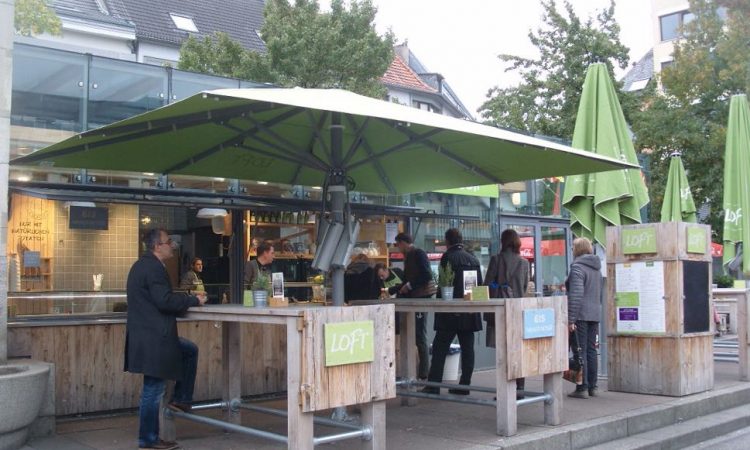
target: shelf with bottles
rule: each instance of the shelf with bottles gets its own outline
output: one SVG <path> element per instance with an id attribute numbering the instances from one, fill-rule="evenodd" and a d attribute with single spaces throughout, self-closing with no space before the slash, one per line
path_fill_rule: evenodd
<path id="1" fill-rule="evenodd" d="M 315 228 L 314 218 L 314 214 L 308 211 L 248 211 L 249 218 L 247 223 L 251 226 L 270 226 L 287 227 L 294 226 L 308 228 Z"/>

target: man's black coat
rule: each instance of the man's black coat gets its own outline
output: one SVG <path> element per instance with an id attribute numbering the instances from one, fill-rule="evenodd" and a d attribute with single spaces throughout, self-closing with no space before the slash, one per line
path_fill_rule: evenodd
<path id="1" fill-rule="evenodd" d="M 178 380 L 182 377 L 182 357 L 179 344 L 176 322 L 177 315 L 184 313 L 189 307 L 200 305 L 197 297 L 182 293 L 173 293 L 166 268 L 153 253 L 149 252 L 144 255 L 132 266 L 127 279 L 127 319 L 124 370 L 163 379 Z"/>

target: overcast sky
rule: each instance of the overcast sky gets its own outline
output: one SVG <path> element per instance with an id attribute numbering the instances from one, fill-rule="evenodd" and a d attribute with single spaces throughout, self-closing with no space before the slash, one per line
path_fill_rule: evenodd
<path id="1" fill-rule="evenodd" d="M 529 30 L 538 28 L 541 23 L 542 10 L 538 0 L 372 0 L 378 8 L 377 29 L 382 32 L 390 27 L 400 43 L 407 39 L 409 48 L 430 71 L 441 73 L 474 116 L 478 118 L 476 110 L 485 100 L 488 89 L 495 86 L 508 87 L 518 83 L 518 78 L 504 72 L 497 55 L 502 53 L 533 57 L 534 49 L 527 37 Z M 621 40 L 630 50 L 631 62 L 639 60 L 651 46 L 651 0 L 618 0 L 616 4 L 616 19 L 621 28 Z M 580 18 L 586 18 L 610 4 L 608 0 L 570 0 Z M 558 8 L 562 8 L 563 2 L 558 0 Z"/>

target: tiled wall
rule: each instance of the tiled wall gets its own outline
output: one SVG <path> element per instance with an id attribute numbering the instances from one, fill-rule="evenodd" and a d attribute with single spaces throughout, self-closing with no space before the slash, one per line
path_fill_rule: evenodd
<path id="1" fill-rule="evenodd" d="M 56 202 L 55 211 L 56 215 L 55 236 L 53 259 L 53 291 L 91 291 L 93 287 L 92 275 L 102 273 L 102 291 L 117 291 L 124 290 L 128 271 L 139 255 L 139 217 L 137 205 L 110 204 L 96 204 L 100 207 L 107 207 L 109 211 L 108 230 L 72 230 L 68 229 L 69 217 L 65 202 Z"/>

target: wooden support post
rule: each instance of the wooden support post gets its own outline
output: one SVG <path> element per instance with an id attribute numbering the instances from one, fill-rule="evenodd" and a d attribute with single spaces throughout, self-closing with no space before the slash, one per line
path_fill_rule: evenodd
<path id="1" fill-rule="evenodd" d="M 544 393 L 548 394 L 552 396 L 552 402 L 544 404 L 544 422 L 548 425 L 559 425 L 561 421 L 563 401 L 563 381 L 562 374 L 558 372 L 556 373 L 549 373 L 544 375 L 543 378 L 544 388 L 543 386 Z"/>
<path id="2" fill-rule="evenodd" d="M 401 347 L 400 352 L 400 375 L 410 380 L 416 379 L 417 375 L 416 365 L 417 361 L 416 338 L 415 340 L 416 324 L 415 313 L 409 312 L 402 315 L 400 323 L 400 343 Z M 412 397 L 405 397 L 401 396 L 401 406 L 413 406 L 417 404 L 417 399 Z M 413 387 L 408 390 L 415 391 Z"/>
<path id="3" fill-rule="evenodd" d="M 222 392 L 222 399 L 229 404 L 232 400 L 241 398 L 242 363 L 241 351 L 240 323 L 236 322 L 224 322 L 222 325 Z M 230 423 L 241 424 L 241 418 L 239 411 L 234 412 L 228 407 L 225 414 L 225 420 Z"/>
<path id="4" fill-rule="evenodd" d="M 288 449 L 311 449 L 313 445 L 313 412 L 303 412 L 300 397 L 301 393 L 303 336 L 302 330 L 298 329 L 298 318 L 291 317 L 287 321 L 286 327 L 287 331 L 287 381 L 288 391 L 287 398 L 288 420 Z"/>
<path id="5" fill-rule="evenodd" d="M 498 308 L 495 314 L 496 346 L 496 372 L 497 402 L 496 408 L 497 418 L 497 435 L 511 436 L 517 433 L 517 417 L 516 388 L 514 380 L 508 380 L 507 340 L 506 325 L 506 307 Z"/>
<path id="6" fill-rule="evenodd" d="M 742 294 L 737 296 L 737 322 L 738 344 L 739 370 L 739 377 L 740 381 L 750 381 L 750 366 L 748 362 L 750 359 L 750 348 L 748 340 L 748 335 L 750 328 L 748 325 L 748 296 L 748 290 L 745 290 Z"/>
<path id="7" fill-rule="evenodd" d="M 372 439 L 368 441 L 363 440 L 360 448 L 363 450 L 386 450 L 386 401 L 375 401 L 361 405 L 362 411 L 362 425 L 371 427 L 372 433 Z"/>

